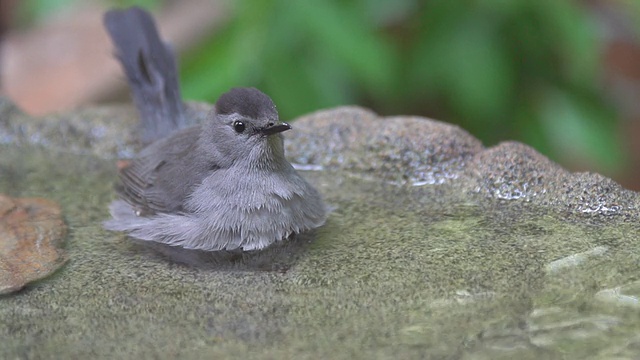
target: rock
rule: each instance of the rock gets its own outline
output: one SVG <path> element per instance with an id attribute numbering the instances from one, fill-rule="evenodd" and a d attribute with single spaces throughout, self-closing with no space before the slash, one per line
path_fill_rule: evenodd
<path id="1" fill-rule="evenodd" d="M 326 225 L 307 237 L 256 254 L 213 254 L 141 247 L 122 234 L 106 232 L 99 224 L 108 217 L 107 204 L 115 197 L 116 159 L 135 153 L 135 111 L 129 107 L 98 107 L 42 118 L 30 118 L 0 99 L 0 138 L 9 139 L 0 145 L 0 192 L 41 196 L 58 200 L 73 231 L 67 242 L 71 261 L 48 286 L 0 299 L 0 330 L 0 358 L 48 358 L 53 354 L 66 358 L 340 358 L 346 355 L 355 358 L 640 358 L 638 303 L 638 265 L 640 261 L 640 197 L 605 177 L 594 173 L 570 173 L 525 144 L 506 142 L 487 148 L 461 128 L 429 119 L 414 117 L 382 117 L 359 107 L 344 107 L 320 111 L 293 121 L 293 130 L 286 133 L 287 156 L 303 170 L 301 174 L 317 187 L 333 210 Z M 203 104 L 188 107 L 192 121 L 201 122 L 211 107 Z"/>
<path id="2" fill-rule="evenodd" d="M 302 117 L 293 122 L 294 130 L 287 134 L 286 151 L 288 159 L 303 169 L 333 169 L 370 179 L 381 179 L 397 184 L 423 185 L 450 183 L 469 193 L 475 193 L 498 200 L 517 200 L 537 204 L 573 214 L 621 215 L 630 219 L 640 220 L 640 199 L 637 193 L 625 189 L 610 179 L 596 173 L 571 173 L 527 145 L 513 141 L 508 141 L 489 148 L 484 148 L 480 141 L 459 127 L 431 119 L 411 116 L 380 117 L 368 110 L 357 107 L 341 107 L 321 111 Z"/>
<path id="3" fill-rule="evenodd" d="M 530 201 L 537 197 L 546 195 L 549 190 L 558 186 L 558 183 L 564 182 L 568 176 L 568 172 L 539 153 L 532 148 L 518 142 L 505 142 L 476 154 L 465 171 L 465 175 L 475 182 L 474 190 L 486 196 L 506 200 L 515 200 L 519 199 Z"/>
<path id="4" fill-rule="evenodd" d="M 533 203 L 578 215 L 619 215 L 632 220 L 640 220 L 640 200 L 637 193 L 624 189 L 612 180 L 595 173 L 571 173 L 527 145 L 512 141 L 508 141 L 489 148 L 483 147 L 480 141 L 458 126 L 430 119 L 413 116 L 381 117 L 369 110 L 354 106 L 346 106 L 312 113 L 293 121 L 294 130 L 286 133 L 286 153 L 289 160 L 303 170 L 335 170 L 368 179 L 383 180 L 395 184 L 423 185 L 448 183 L 458 187 L 462 191 L 500 200 L 516 200 Z M 19 111 L 8 99 L 0 97 L 0 143 L 21 144 L 35 144 L 79 154 L 91 154 L 108 159 L 124 159 L 133 157 L 141 146 L 136 140 L 136 113 L 131 106 L 111 106 L 81 109 L 65 114 L 52 115 L 40 118 L 31 118 Z M 212 106 L 202 103 L 187 103 L 187 117 L 191 123 L 203 123 Z"/>
<path id="5" fill-rule="evenodd" d="M 54 202 L 38 198 L 30 198 L 16 199 L 0 194 L 0 294 L 5 294 L 19 290 L 30 282 L 44 278 L 52 273 L 65 263 L 67 259 L 66 252 L 60 248 L 64 236 L 66 232 L 66 227 L 62 219 L 60 207 Z"/>
<path id="6" fill-rule="evenodd" d="M 430 119 L 410 116 L 403 117 L 399 116 L 383 118 L 368 110 L 357 107 L 343 107 L 335 109 L 320 111 L 297 119 L 294 123 L 294 131 L 287 135 L 286 149 L 287 155 L 293 163 L 313 168 L 318 166 L 330 169 L 341 169 L 367 176 L 386 179 L 395 183 L 430 184 L 439 184 L 458 177 L 468 160 L 483 149 L 481 142 L 459 127 Z"/>
<path id="7" fill-rule="evenodd" d="M 134 108 L 128 105 L 110 105 L 92 108 L 83 108 L 64 114 L 53 114 L 40 117 L 32 117 L 22 113 L 8 98 L 0 96 L 0 144 L 33 144 L 40 145 L 53 150 L 68 151 L 79 154 L 91 154 L 104 158 L 113 159 L 132 158 L 141 146 L 137 139 L 137 114 Z M 205 119 L 210 107 L 201 103 L 191 103 L 187 110 L 187 117 L 192 123 L 201 122 Z"/>

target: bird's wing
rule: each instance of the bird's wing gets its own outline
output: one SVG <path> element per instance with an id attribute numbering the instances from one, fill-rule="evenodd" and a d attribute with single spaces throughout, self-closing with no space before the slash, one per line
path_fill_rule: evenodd
<path id="1" fill-rule="evenodd" d="M 199 166 L 197 150 L 197 140 L 201 130 L 200 126 L 194 126 L 180 131 L 167 138 L 154 143 L 142 151 L 136 159 L 120 169 L 119 174 L 121 184 L 116 189 L 121 198 L 129 203 L 143 214 L 179 211 L 185 198 L 194 184 L 200 182 L 207 168 Z"/>
<path id="2" fill-rule="evenodd" d="M 141 158 L 132 161 L 129 165 L 119 170 L 119 175 L 121 183 L 116 189 L 121 198 L 129 203 L 142 213 L 149 214 L 147 213 L 166 212 L 172 210 L 166 200 L 163 196 L 163 192 L 155 188 L 154 183 L 156 182 L 157 176 L 166 162 L 159 158 L 153 159 Z"/>

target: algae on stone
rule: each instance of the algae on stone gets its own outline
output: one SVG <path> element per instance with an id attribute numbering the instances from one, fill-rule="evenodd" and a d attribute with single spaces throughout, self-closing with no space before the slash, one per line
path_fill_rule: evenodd
<path id="1" fill-rule="evenodd" d="M 29 138 L 15 132 L 17 120 L 0 119 L 0 132 L 22 140 L 0 147 L 0 193 L 51 198 L 61 205 L 70 228 L 67 248 L 72 260 L 52 279 L 34 284 L 29 290 L 0 299 L 0 357 L 126 358 L 139 357 L 172 358 L 384 358 L 599 359 L 640 357 L 640 322 L 634 300 L 639 294 L 640 235 L 638 195 L 597 174 L 570 173 L 523 144 L 507 142 L 487 150 L 461 129 L 427 119 L 389 120 L 358 108 L 339 108 L 309 115 L 294 122 L 286 141 L 289 158 L 314 170 L 303 174 L 319 190 L 334 209 L 327 223 L 301 246 L 285 247 L 261 257 L 242 258 L 228 265 L 185 266 L 117 234 L 104 232 L 99 223 L 106 218 L 116 174 L 114 159 L 119 153 L 108 138 L 91 138 L 99 153 L 81 141 L 62 151 L 30 145 Z M 109 116 L 111 109 L 84 109 L 82 121 L 92 123 L 94 110 L 101 126 L 113 127 L 106 134 L 130 133 L 133 120 Z M 262 266 L 272 259 L 286 259 L 291 255 L 283 271 Z M 61 122 L 81 120 L 74 113 L 48 119 Z M 429 129 L 432 142 L 420 144 L 420 129 Z M 137 148 L 115 136 L 124 141 L 120 149 Z M 62 134 L 49 143 L 62 144 Z M 206 256 L 196 256 L 196 261 L 210 261 Z M 384 135 L 374 132 L 383 127 Z"/>

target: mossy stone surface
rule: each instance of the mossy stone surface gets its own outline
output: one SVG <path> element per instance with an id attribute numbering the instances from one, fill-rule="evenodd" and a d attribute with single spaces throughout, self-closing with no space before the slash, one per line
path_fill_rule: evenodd
<path id="1" fill-rule="evenodd" d="M 13 130 L 31 119 L 0 104 L 0 133 L 13 138 L 0 147 L 0 192 L 16 197 L 44 197 L 60 203 L 69 231 L 66 246 L 71 260 L 53 276 L 13 294 L 0 297 L 0 358 L 297 358 L 367 359 L 374 358 L 581 359 L 640 358 L 640 305 L 640 228 L 638 222 L 638 195 L 597 174 L 571 174 L 524 145 L 509 142 L 487 150 L 462 130 L 413 118 L 408 123 L 453 136 L 454 148 L 435 133 L 439 146 L 420 144 L 418 150 L 407 149 L 412 139 L 393 140 L 408 133 L 401 119 L 385 131 L 387 145 L 372 146 L 373 134 L 362 140 L 368 149 L 359 148 L 357 134 L 342 151 L 331 150 L 332 140 L 309 140 L 311 135 L 340 137 L 332 132 L 337 122 L 349 129 L 349 118 L 370 124 L 385 120 L 358 108 L 328 110 L 297 120 L 286 142 L 292 160 L 315 170 L 302 172 L 334 208 L 325 227 L 263 253 L 216 258 L 203 255 L 167 254 L 102 229 L 116 176 L 115 158 L 123 153 L 106 145 L 120 138 L 120 149 L 137 149 L 126 141 L 135 121 L 109 108 L 92 108 L 43 120 L 53 140 L 43 145 Z M 111 140 L 106 136 L 63 148 L 52 121 L 97 123 L 108 127 L 103 134 L 126 134 Z M 423 159 L 449 160 L 436 171 L 438 164 L 422 163 Z M 430 173 L 441 182 L 418 177 Z M 377 160 L 367 167 L 362 156 Z M 393 149 L 405 149 L 394 158 Z"/>

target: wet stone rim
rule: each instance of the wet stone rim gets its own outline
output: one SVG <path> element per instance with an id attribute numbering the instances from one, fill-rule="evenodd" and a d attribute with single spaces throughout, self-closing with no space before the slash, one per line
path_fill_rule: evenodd
<path id="1" fill-rule="evenodd" d="M 380 180 L 404 186 L 417 186 L 435 184 L 448 184 L 458 187 L 463 191 L 499 200 L 525 201 L 576 214 L 604 216 L 619 215 L 630 221 L 638 221 L 638 193 L 624 189 L 612 180 L 595 173 L 570 173 L 530 147 L 521 143 L 508 141 L 486 149 L 478 140 L 460 127 L 431 119 L 413 116 L 381 117 L 369 110 L 353 106 L 347 106 L 315 112 L 292 121 L 294 130 L 287 133 L 285 145 L 288 158 L 301 169 L 318 170 L 337 170 L 365 178 Z M 8 99 L 0 97 L 0 139 L 5 143 L 36 143 L 50 148 L 81 153 L 88 153 L 112 159 L 131 157 L 141 147 L 135 141 L 137 114 L 131 106 L 112 106 L 88 108 L 41 118 L 32 118 L 19 111 Z M 188 118 L 194 123 L 201 122 L 210 110 L 210 104 L 189 103 L 187 107 Z"/>

